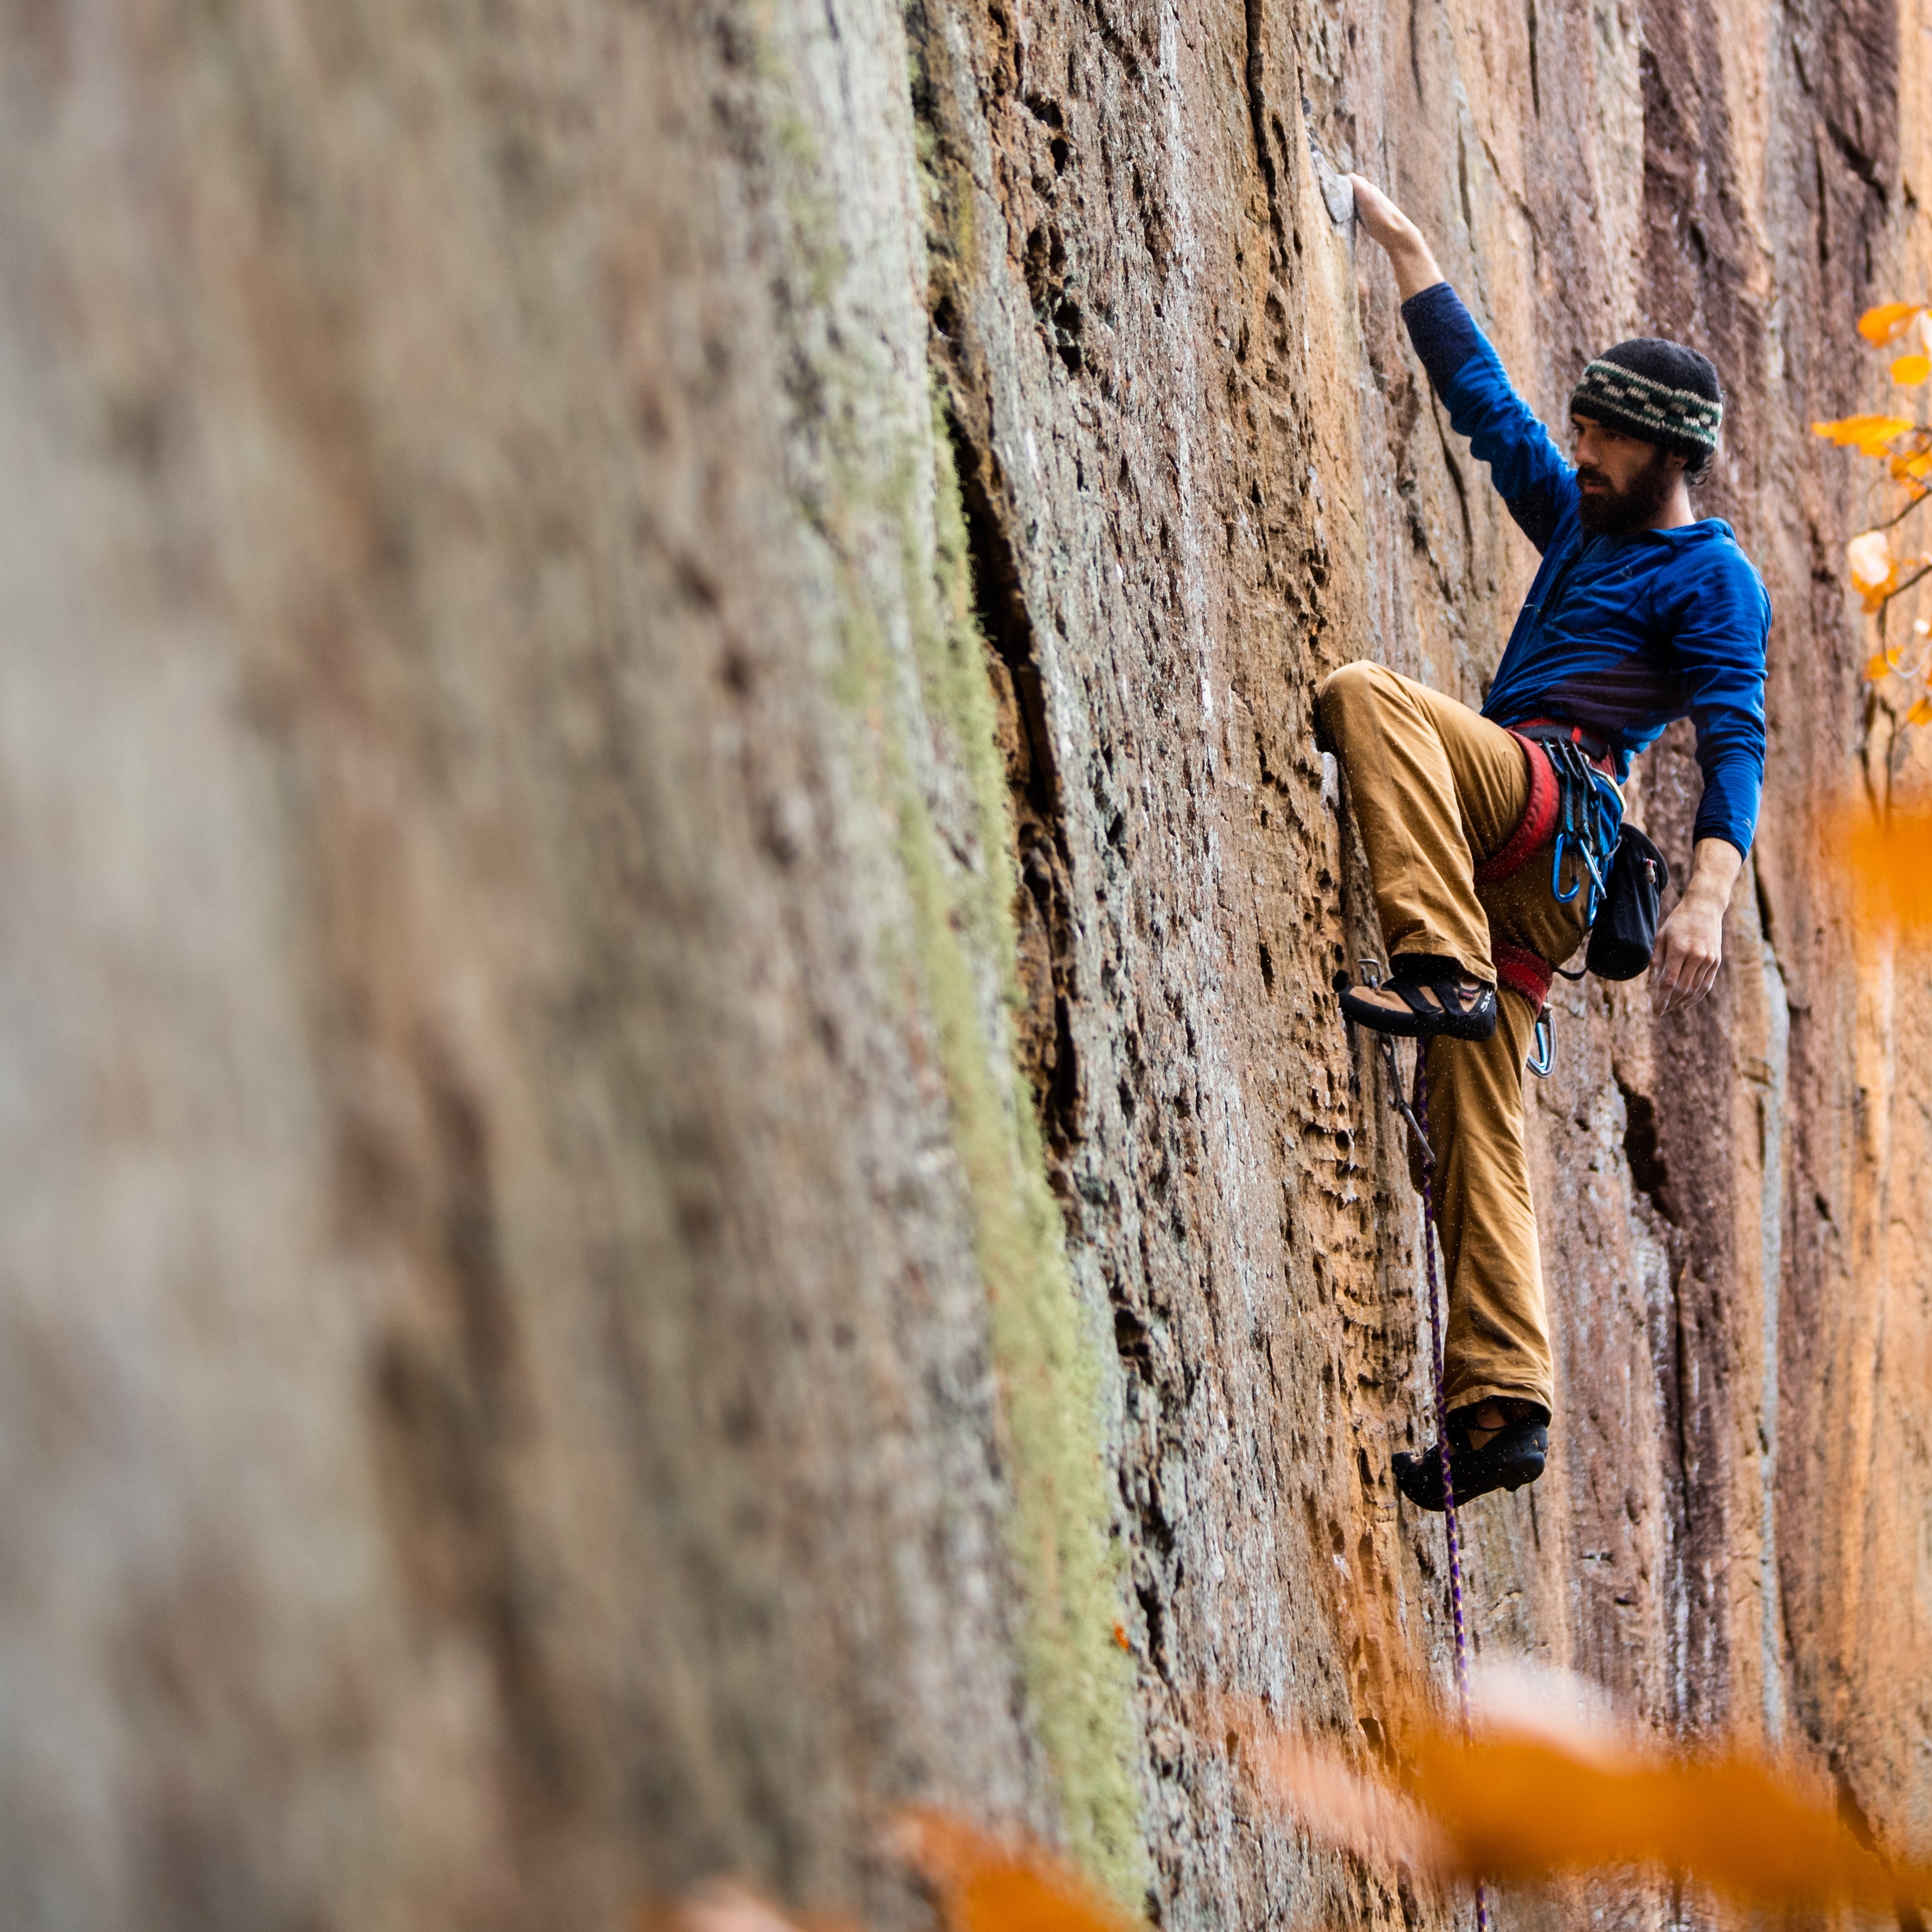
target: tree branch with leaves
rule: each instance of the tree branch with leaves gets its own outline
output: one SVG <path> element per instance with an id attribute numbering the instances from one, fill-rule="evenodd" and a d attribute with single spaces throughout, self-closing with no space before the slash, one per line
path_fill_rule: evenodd
<path id="1" fill-rule="evenodd" d="M 1875 686 L 1896 678 L 1904 686 L 1906 724 L 1932 724 L 1932 618 L 1918 616 L 1903 638 L 1894 634 L 1891 606 L 1932 573 L 1932 554 L 1906 553 L 1895 548 L 1892 534 L 1932 494 L 1932 425 L 1882 412 L 1813 423 L 1814 433 L 1884 466 L 1868 494 L 1869 523 L 1847 545 L 1848 574 L 1868 614 L 1875 617 L 1877 650 L 1864 665 L 1864 677 Z M 1890 377 L 1900 388 L 1917 388 L 1932 379 L 1928 304 L 1892 302 L 1873 308 L 1859 318 L 1858 332 L 1876 348 L 1906 344 L 1889 364 Z"/>

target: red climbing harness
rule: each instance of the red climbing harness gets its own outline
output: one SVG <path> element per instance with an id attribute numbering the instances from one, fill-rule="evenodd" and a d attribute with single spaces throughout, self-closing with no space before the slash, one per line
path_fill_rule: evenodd
<path id="1" fill-rule="evenodd" d="M 1616 760 L 1608 747 L 1575 726 L 1539 718 L 1509 730 L 1523 752 L 1529 784 L 1522 815 L 1510 837 L 1498 850 L 1476 866 L 1473 876 L 1478 886 L 1498 883 L 1521 870 L 1555 836 L 1562 806 L 1562 788 L 1540 737 L 1559 733 L 1607 776 L 1615 777 Z M 1492 958 L 1498 985 L 1520 994 L 1539 1016 L 1546 1008 L 1556 967 L 1529 948 L 1499 941 L 1492 943 Z"/>
<path id="2" fill-rule="evenodd" d="M 1511 836 L 1496 854 L 1476 866 L 1473 877 L 1478 885 L 1498 883 L 1519 871 L 1554 832 L 1560 803 L 1560 790 L 1552 765 L 1535 741 L 1514 729 L 1509 734 L 1517 740 L 1525 758 L 1530 784 L 1523 814 Z"/>

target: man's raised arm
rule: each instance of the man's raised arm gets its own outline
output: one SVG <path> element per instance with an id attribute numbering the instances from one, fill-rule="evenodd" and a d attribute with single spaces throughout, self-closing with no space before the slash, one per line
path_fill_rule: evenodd
<path id="1" fill-rule="evenodd" d="M 1539 419 L 1514 390 L 1499 360 L 1440 271 L 1421 232 L 1394 202 L 1361 176 L 1350 175 L 1358 222 L 1388 255 L 1403 302 L 1403 317 L 1414 346 L 1457 433 L 1468 438 L 1476 458 L 1490 466 L 1492 481 L 1519 525 L 1540 550 L 1546 548 L 1563 514 L 1577 499 L 1574 472 Z"/>
<path id="2" fill-rule="evenodd" d="M 1413 223 L 1389 198 L 1360 176 L 1352 174 L 1348 177 L 1354 193 L 1356 214 L 1361 226 L 1387 254 L 1396 278 L 1400 294 L 1404 302 L 1444 280 L 1426 242 Z"/>

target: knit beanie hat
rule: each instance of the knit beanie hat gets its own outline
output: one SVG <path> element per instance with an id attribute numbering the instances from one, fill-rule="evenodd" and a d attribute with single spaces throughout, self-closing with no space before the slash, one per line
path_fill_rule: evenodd
<path id="1" fill-rule="evenodd" d="M 1702 353 L 1677 343 L 1661 338 L 1640 338 L 1620 342 L 1588 364 L 1571 398 L 1571 411 L 1693 458 L 1715 450 L 1723 415 L 1723 392 L 1715 368 Z"/>

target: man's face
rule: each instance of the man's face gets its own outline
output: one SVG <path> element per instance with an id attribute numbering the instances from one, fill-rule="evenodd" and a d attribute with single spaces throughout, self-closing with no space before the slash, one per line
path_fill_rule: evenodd
<path id="1" fill-rule="evenodd" d="M 1598 533 L 1622 534 L 1649 526 L 1662 511 L 1686 460 L 1660 445 L 1640 440 L 1586 416 L 1573 414 L 1580 520 L 1586 529 Z"/>

